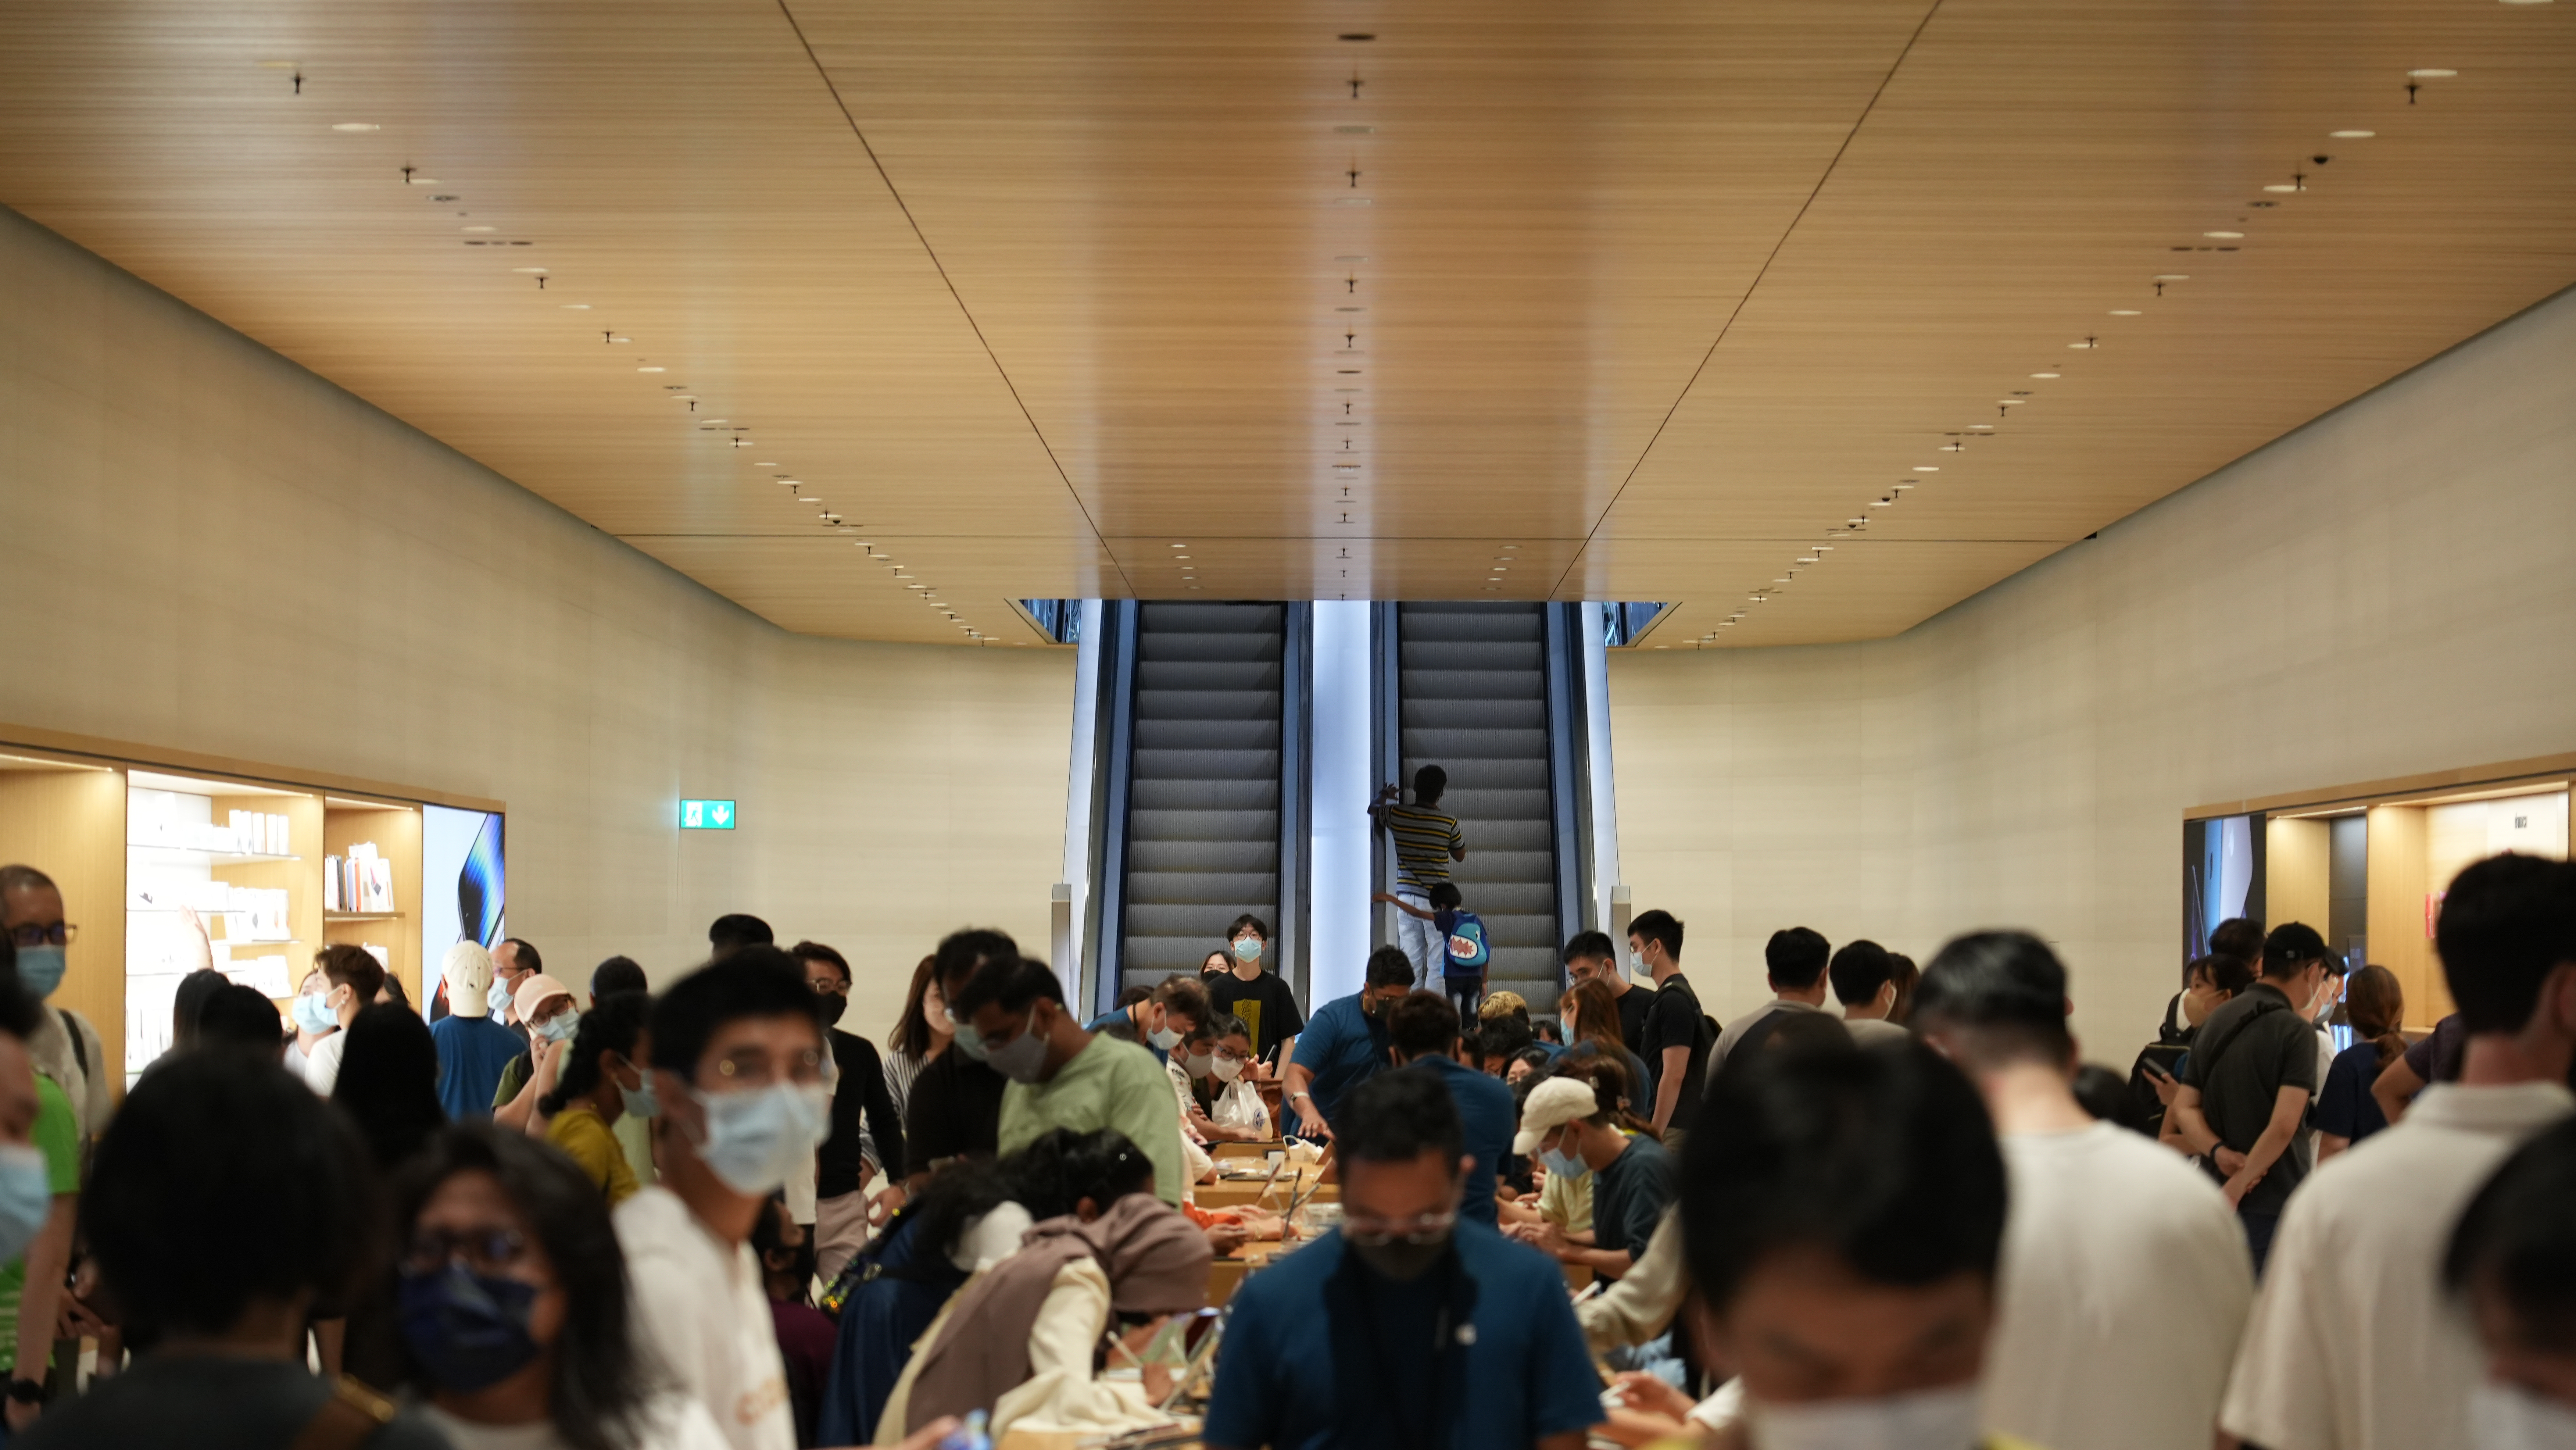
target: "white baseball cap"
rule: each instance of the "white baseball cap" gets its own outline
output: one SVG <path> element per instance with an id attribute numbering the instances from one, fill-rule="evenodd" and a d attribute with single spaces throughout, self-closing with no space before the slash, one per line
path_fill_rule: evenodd
<path id="1" fill-rule="evenodd" d="M 1552 1077 L 1538 1084 L 1522 1105 L 1521 1126 L 1513 1142 L 1513 1153 L 1525 1156 L 1534 1152 L 1545 1135 L 1566 1123 L 1595 1116 L 1600 1110 L 1596 1096 L 1591 1086 L 1579 1079 Z"/>

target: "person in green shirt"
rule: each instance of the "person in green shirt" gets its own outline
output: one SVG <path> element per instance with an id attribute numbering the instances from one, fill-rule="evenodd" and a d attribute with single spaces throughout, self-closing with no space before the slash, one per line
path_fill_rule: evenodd
<path id="1" fill-rule="evenodd" d="M 29 1140 L 41 1154 L 54 1205 L 32 1243 L 0 1268 L 0 1351 L 10 1354 L 7 1378 L 14 1392 L 20 1380 L 40 1385 L 50 1364 L 63 1278 L 66 1272 L 80 1185 L 80 1149 L 78 1125 L 69 1097 L 50 1078 L 33 1074 L 37 1108 Z M 21 1324 L 30 1259 L 38 1261 L 49 1290 Z M 6 1416 L 13 1430 L 33 1421 L 40 1404 L 11 1393 Z"/>
<path id="2" fill-rule="evenodd" d="M 1054 1127 L 1083 1132 L 1113 1128 L 1126 1136 L 1153 1163 L 1156 1195 L 1177 1208 L 1183 1188 L 1181 1141 L 1177 1101 L 1166 1072 L 1144 1048 L 1085 1030 L 1066 1006 L 1055 973 L 1042 963 L 1018 959 L 988 962 L 951 999 L 951 1015 L 974 1028 L 985 1061 L 1010 1080 L 1003 1097 L 997 1147 L 1002 1157 L 1014 1154 Z"/>

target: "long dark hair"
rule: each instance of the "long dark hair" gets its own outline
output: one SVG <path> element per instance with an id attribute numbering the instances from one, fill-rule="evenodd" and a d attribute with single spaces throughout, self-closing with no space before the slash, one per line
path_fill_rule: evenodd
<path id="1" fill-rule="evenodd" d="M 437 1093 L 439 1065 L 435 1041 L 427 1026 L 410 1009 L 387 1002 L 364 1007 L 352 1021 L 330 1100 L 358 1126 L 378 1170 L 390 1171 L 419 1150 L 447 1119 Z"/>
<path id="2" fill-rule="evenodd" d="M 926 1057 L 931 1045 L 933 1034 L 926 1016 L 924 1004 L 927 991 L 936 969 L 937 958 L 934 954 L 920 960 L 908 990 L 905 1005 L 891 1035 L 890 1045 L 893 1050 L 904 1053 L 917 1062 Z"/>
<path id="3" fill-rule="evenodd" d="M 2405 1051 L 2406 1043 L 2399 1029 L 2403 1018 L 2404 1002 L 2402 984 L 2391 970 L 2379 964 L 2369 964 L 2352 973 L 2345 1000 L 2345 1012 L 2357 1039 L 2375 1044 L 2379 1066 L 2384 1067 Z"/>
<path id="4" fill-rule="evenodd" d="M 644 1406 L 655 1386 L 636 1350 L 624 1261 L 604 1200 L 588 1178 L 564 1156 L 530 1137 L 479 1123 L 453 1125 L 435 1137 L 404 1179 L 397 1196 L 400 1231 L 406 1244 L 428 1200 L 446 1180 L 466 1171 L 491 1174 L 545 1254 L 565 1295 L 565 1319 L 555 1347 L 555 1368 L 549 1391 L 549 1417 L 556 1434 L 571 1450 L 633 1450 L 642 1437 Z M 407 1378 L 424 1396 L 437 1388 L 405 1349 Z"/>
<path id="5" fill-rule="evenodd" d="M 601 1081 L 599 1057 L 609 1051 L 636 1063 L 636 1045 L 652 1005 L 648 993 L 620 991 L 605 998 L 581 1018 L 555 1089 L 538 1100 L 538 1111 L 549 1118 L 560 1112 L 567 1104 L 590 1095 Z"/>

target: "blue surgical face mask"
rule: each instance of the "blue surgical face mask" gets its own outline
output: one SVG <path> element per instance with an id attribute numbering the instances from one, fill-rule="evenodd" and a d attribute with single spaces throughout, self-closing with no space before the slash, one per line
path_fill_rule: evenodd
<path id="1" fill-rule="evenodd" d="M 551 1018 L 532 1024 L 532 1030 L 547 1041 L 559 1043 L 571 1040 L 578 1031 L 580 1017 L 577 1012 L 566 1010 Z"/>
<path id="2" fill-rule="evenodd" d="M 322 994 L 307 993 L 298 996 L 294 1001 L 292 1009 L 297 1026 L 304 1031 L 315 1034 L 326 1034 L 338 1026 L 336 1017 L 326 1008 Z"/>
<path id="3" fill-rule="evenodd" d="M 1232 947 L 1234 954 L 1238 960 L 1245 962 L 1257 962 L 1261 958 L 1263 951 L 1263 944 L 1260 938 L 1248 935 L 1234 941 Z"/>
<path id="4" fill-rule="evenodd" d="M 29 947 L 18 947 L 16 953 L 17 973 L 24 988 L 39 1000 L 48 998 L 59 986 L 66 972 L 66 950 L 64 946 L 50 943 Z"/>
<path id="5" fill-rule="evenodd" d="M 637 1064 L 639 1083 L 635 1086 L 627 1086 L 621 1078 L 618 1084 L 623 1101 L 624 1113 L 639 1118 L 652 1118 L 660 1115 L 657 1089 L 651 1072 Z"/>
<path id="6" fill-rule="evenodd" d="M 987 1051 L 986 1060 L 990 1066 L 1014 1082 L 1031 1083 L 1038 1081 L 1044 1066 L 1047 1046 L 1047 1034 L 1041 1031 L 1036 1020 L 1036 1010 L 1033 1004 L 1025 1030 L 1011 1041 L 990 1047 Z"/>
<path id="7" fill-rule="evenodd" d="M 503 1016 L 510 1008 L 512 1000 L 511 992 L 506 984 L 496 979 L 487 990 L 486 997 L 487 1009 L 490 1015 L 496 1018 Z"/>
<path id="8" fill-rule="evenodd" d="M 811 1160 L 815 1148 L 829 1135 L 829 1091 L 820 1084 L 780 1083 L 750 1091 L 692 1094 L 705 1112 L 705 1140 L 697 1145 L 698 1155 L 726 1185 L 744 1196 L 763 1196 L 776 1190 Z"/>
<path id="9" fill-rule="evenodd" d="M 971 1061 L 986 1062 L 986 1049 L 980 1034 L 970 1022 L 952 1018 L 951 1022 L 954 1030 L 953 1045 Z"/>
<path id="10" fill-rule="evenodd" d="M 46 1222 L 54 1196 L 47 1164 L 41 1151 L 31 1145 L 0 1145 L 0 1258 L 13 1260 L 20 1256 Z"/>
<path id="11" fill-rule="evenodd" d="M 1560 1176 L 1571 1182 L 1579 1180 L 1593 1172 L 1590 1165 L 1576 1152 L 1545 1148 L 1540 1154 L 1541 1162 L 1551 1176 Z"/>
<path id="12" fill-rule="evenodd" d="M 449 1391 L 469 1394 L 505 1380 L 529 1364 L 540 1352 L 528 1329 L 537 1289 L 518 1280 L 480 1275 L 452 1262 L 441 1270 L 401 1276 L 398 1299 L 400 1329 L 406 1344 L 434 1384 Z"/>

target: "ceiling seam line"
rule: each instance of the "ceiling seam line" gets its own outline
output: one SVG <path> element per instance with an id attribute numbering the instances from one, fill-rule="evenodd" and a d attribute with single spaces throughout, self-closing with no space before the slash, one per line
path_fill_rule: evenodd
<path id="1" fill-rule="evenodd" d="M 1581 546 L 1550 592 L 1550 597 L 1561 591 L 1576 571 L 1619 502 L 1731 330 L 1834 172 L 1944 1 L 1933 0 L 1857 116 L 1805 200 L 1788 223 L 1662 419 L 1586 535 Z"/>
<path id="2" fill-rule="evenodd" d="M 1123 563 L 1108 547 L 1097 520 L 1092 515 L 979 324 L 893 180 L 794 15 L 789 0 L 775 1 L 818 78 L 912 232 L 1015 404 L 1092 534 L 1101 555 L 1107 558 L 1134 598 L 1135 582 L 1127 576 Z"/>

